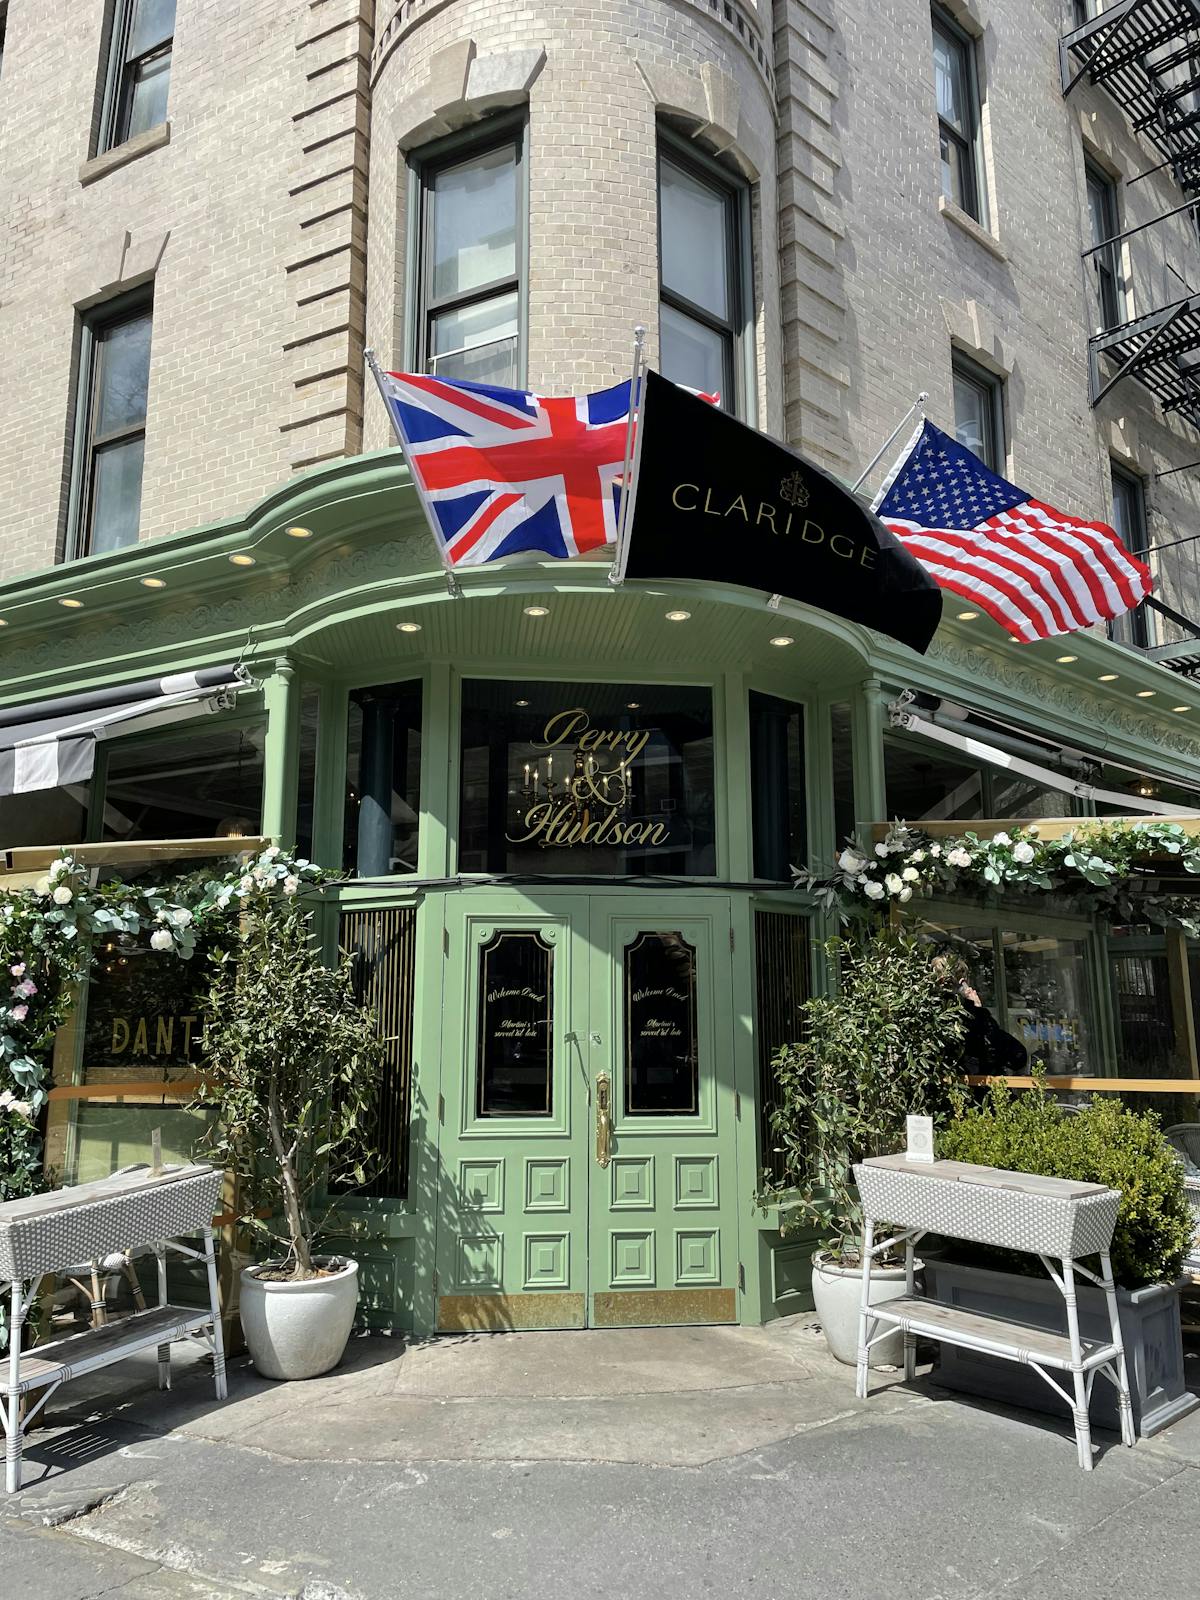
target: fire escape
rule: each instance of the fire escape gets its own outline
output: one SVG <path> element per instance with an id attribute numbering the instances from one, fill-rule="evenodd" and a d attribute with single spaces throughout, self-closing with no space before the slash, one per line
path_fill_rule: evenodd
<path id="1" fill-rule="evenodd" d="M 1200 227 L 1200 0 L 1119 0 L 1060 39 L 1060 68 L 1065 95 L 1085 78 L 1104 89 L 1124 111 L 1135 132 L 1144 135 L 1163 159 L 1155 166 L 1129 180 L 1134 183 L 1158 171 L 1170 169 L 1185 199 L 1180 205 L 1085 252 L 1085 258 L 1118 248 L 1125 238 L 1189 210 Z M 1200 293 L 1190 290 L 1181 297 L 1091 337 L 1089 344 L 1090 399 L 1093 407 L 1125 378 L 1137 378 L 1156 398 L 1164 414 L 1178 414 L 1200 431 Z"/>

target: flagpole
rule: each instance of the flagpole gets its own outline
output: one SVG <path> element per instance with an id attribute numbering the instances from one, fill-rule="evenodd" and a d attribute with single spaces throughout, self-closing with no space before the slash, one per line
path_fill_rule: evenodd
<path id="1" fill-rule="evenodd" d="M 413 467 L 406 441 L 401 433 L 391 406 L 383 380 L 383 375 L 372 348 L 365 348 L 364 357 L 374 378 L 392 425 L 392 430 L 410 473 L 410 477 L 421 504 L 443 568 L 451 598 L 460 598 L 463 593 L 442 541 L 437 532 L 435 520 L 420 479 Z"/>
<path id="2" fill-rule="evenodd" d="M 638 394 L 638 387 L 644 367 L 644 344 L 646 329 L 642 324 L 634 327 L 634 345 L 621 490 L 621 496 L 614 558 L 608 575 L 610 584 L 617 588 L 623 581 L 626 561 L 625 540 L 632 497 L 632 460 L 636 406 Z"/>
<path id="3" fill-rule="evenodd" d="M 924 408 L 928 401 L 928 393 L 922 391 L 910 406 L 869 463 L 851 487 L 852 492 L 857 491 L 879 463 L 913 416 L 919 410 L 924 417 Z"/>

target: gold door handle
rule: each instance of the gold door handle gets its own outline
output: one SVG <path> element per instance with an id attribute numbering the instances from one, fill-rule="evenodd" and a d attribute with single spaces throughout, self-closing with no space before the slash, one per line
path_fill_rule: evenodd
<path id="1" fill-rule="evenodd" d="M 602 1072 L 596 1078 L 596 1162 L 602 1169 L 610 1165 L 611 1157 L 613 1124 L 611 1114 L 611 1081 L 608 1073 Z"/>

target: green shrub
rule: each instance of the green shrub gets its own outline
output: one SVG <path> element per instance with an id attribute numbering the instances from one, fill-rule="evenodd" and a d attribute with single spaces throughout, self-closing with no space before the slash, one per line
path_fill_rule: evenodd
<path id="1" fill-rule="evenodd" d="M 943 1158 L 1105 1185 L 1122 1192 L 1111 1252 L 1115 1281 L 1129 1289 L 1178 1278 L 1194 1226 L 1183 1186 L 1183 1170 L 1153 1113 L 1134 1112 L 1113 1095 L 1096 1095 L 1084 1109 L 1068 1114 L 1040 1085 L 1012 1092 L 1003 1084 L 993 1084 L 986 1100 L 947 1125 L 939 1134 L 938 1155 Z"/>

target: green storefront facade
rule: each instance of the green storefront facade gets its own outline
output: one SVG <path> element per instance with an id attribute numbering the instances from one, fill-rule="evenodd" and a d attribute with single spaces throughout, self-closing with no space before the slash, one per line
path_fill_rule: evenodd
<path id="1" fill-rule="evenodd" d="M 1097 809 L 1078 783 L 1191 809 L 1200 793 L 1200 755 L 1186 681 L 1143 655 L 1089 634 L 1018 648 L 985 619 L 948 617 L 926 658 L 828 614 L 747 591 L 678 582 L 611 588 L 606 562 L 543 563 L 467 572 L 451 598 L 398 452 L 389 451 L 313 469 L 237 521 L 139 545 L 11 582 L 0 594 L 0 696 L 7 707 L 237 660 L 253 678 L 233 708 L 145 733 L 103 738 L 88 791 L 13 797 L 0 804 L 3 846 L 264 833 L 350 875 L 320 900 L 326 941 L 360 950 L 363 989 L 378 1007 L 390 1054 L 377 1131 L 382 1163 L 369 1192 L 338 1197 L 372 1324 L 419 1331 L 760 1320 L 808 1305 L 808 1243 L 786 1241 L 753 1199 L 767 1153 L 762 1121 L 770 1051 L 795 1033 L 795 1004 L 824 984 L 822 917 L 790 886 L 792 866 L 829 863 L 847 834 L 887 819 L 1083 816 Z M 1177 1076 L 1195 1062 L 1195 1040 L 1181 1036 L 1167 941 L 1147 929 L 1110 929 L 1067 911 L 923 905 L 922 914 L 974 945 L 977 985 L 996 1014 L 1056 1071 Z M 140 1148 L 152 1120 L 181 1149 L 196 1131 L 169 1085 L 202 1064 L 202 1045 L 160 1003 L 157 1021 L 75 1026 L 55 1058 L 56 1158 L 65 1179 L 119 1164 Z M 907 690 L 938 724 L 973 735 L 951 748 L 892 725 L 890 709 Z M 1005 764 L 1011 753 L 1063 779 L 1061 791 Z M 119 1095 L 123 1080 L 162 1083 L 159 1100 Z M 100 1034 L 124 1064 L 97 1070 Z M 100 1017 L 102 974 L 88 1003 Z"/>

